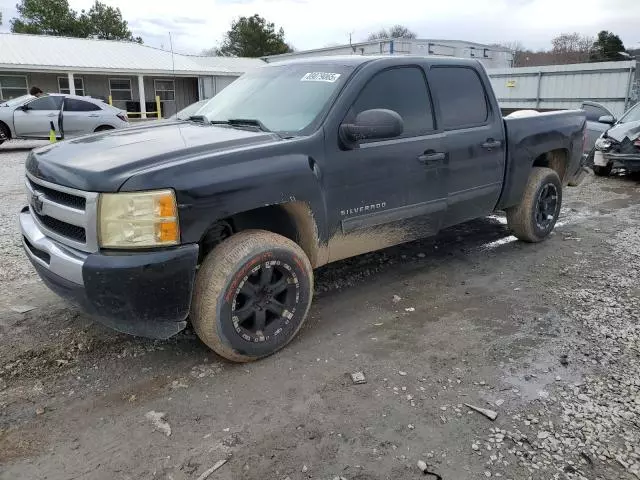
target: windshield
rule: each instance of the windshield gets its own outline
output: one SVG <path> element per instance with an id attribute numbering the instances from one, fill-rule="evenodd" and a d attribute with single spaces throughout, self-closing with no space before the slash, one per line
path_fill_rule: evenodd
<path id="1" fill-rule="evenodd" d="M 20 96 L 13 99 L 7 100 L 3 102 L 0 102 L 0 105 L 3 106 L 10 107 L 19 105 L 32 98 L 35 98 L 31 95 L 22 95 L 24 96 Z"/>
<path id="2" fill-rule="evenodd" d="M 205 99 L 194 103 L 186 107 L 180 111 L 176 113 L 176 118 L 180 120 L 186 120 L 191 116 L 196 114 L 196 113 L 203 105 L 209 101 L 209 99 Z"/>
<path id="3" fill-rule="evenodd" d="M 629 110 L 620 118 L 619 123 L 626 123 L 631 122 L 640 121 L 640 102 L 633 107 Z"/>
<path id="4" fill-rule="evenodd" d="M 221 122 L 233 119 L 244 119 L 257 120 L 269 130 L 279 132 L 299 132 L 310 126 L 329 106 L 332 99 L 339 91 L 353 68 L 331 64 L 298 64 L 296 65 L 270 66 L 257 69 L 242 76 L 213 98 L 197 112 L 212 122 Z"/>

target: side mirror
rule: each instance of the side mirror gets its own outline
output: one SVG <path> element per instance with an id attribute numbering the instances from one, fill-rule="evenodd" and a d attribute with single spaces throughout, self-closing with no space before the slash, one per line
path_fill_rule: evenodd
<path id="1" fill-rule="evenodd" d="M 598 122 L 601 123 L 611 125 L 615 124 L 616 120 L 612 115 L 603 115 L 598 118 Z"/>
<path id="2" fill-rule="evenodd" d="M 19 110 L 26 112 L 31 109 L 30 108 L 28 104 L 26 105 L 22 105 L 16 108 Z"/>
<path id="3" fill-rule="evenodd" d="M 397 112 L 386 109 L 371 109 L 359 113 L 352 124 L 342 124 L 340 127 L 340 136 L 346 144 L 356 144 L 360 141 L 374 139 L 385 139 L 397 137 L 402 134 L 404 126 L 402 117 Z"/>

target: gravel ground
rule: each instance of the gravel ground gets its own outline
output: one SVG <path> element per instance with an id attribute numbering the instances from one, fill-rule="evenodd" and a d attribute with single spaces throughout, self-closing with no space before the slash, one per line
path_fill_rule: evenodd
<path id="1" fill-rule="evenodd" d="M 509 235 L 502 216 L 493 216 L 447 230 L 437 237 L 340 262 L 317 271 L 316 298 L 309 323 L 286 350 L 257 364 L 231 365 L 210 353 L 189 330 L 165 342 L 122 336 L 97 324 L 47 291 L 22 255 L 15 216 L 23 204 L 22 165 L 31 144 L 9 142 L 0 149 L 0 479 L 197 479 L 221 459 L 228 461 L 208 477 L 219 479 L 424 479 L 417 462 L 448 480 L 488 478 L 521 479 L 640 479 L 640 330 L 638 318 L 640 255 L 640 189 L 635 178 L 589 179 L 580 187 L 567 190 L 561 221 L 549 241 L 525 246 Z M 355 386 L 348 374 L 363 371 L 367 383 Z M 497 412 L 494 422 L 465 404 Z"/>

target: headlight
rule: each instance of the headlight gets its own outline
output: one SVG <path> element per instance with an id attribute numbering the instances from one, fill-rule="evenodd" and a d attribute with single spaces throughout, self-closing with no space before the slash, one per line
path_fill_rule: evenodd
<path id="1" fill-rule="evenodd" d="M 174 245 L 179 243 L 180 237 L 176 199 L 173 190 L 160 190 L 156 191 L 107 194 L 100 194 L 98 219 L 100 246 L 106 248 L 143 248 Z"/>
<path id="2" fill-rule="evenodd" d="M 606 150 L 610 148 L 612 144 L 611 145 L 611 141 L 605 138 L 600 137 L 596 140 L 595 145 L 596 149 L 601 150 Z"/>

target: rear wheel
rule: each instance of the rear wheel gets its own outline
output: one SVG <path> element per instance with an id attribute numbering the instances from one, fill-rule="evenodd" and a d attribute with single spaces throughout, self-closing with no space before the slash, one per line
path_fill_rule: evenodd
<path id="1" fill-rule="evenodd" d="M 521 240 L 532 243 L 539 242 L 545 239 L 553 229 L 560 212 L 562 197 L 562 189 L 560 180 L 556 172 L 550 168 L 534 167 L 531 174 L 520 204 L 506 210 L 508 225 L 516 236 Z"/>
<path id="2" fill-rule="evenodd" d="M 111 130 L 115 129 L 114 128 L 114 127 L 107 125 L 103 125 L 98 127 L 93 131 L 96 132 L 101 132 Z"/>
<path id="3" fill-rule="evenodd" d="M 216 353 L 232 361 L 244 362 L 256 360 L 274 353 L 289 343 L 295 336 L 305 321 L 313 296 L 313 271 L 307 256 L 299 246 L 285 237 L 266 231 L 253 230 L 238 233 L 217 246 L 204 260 L 197 275 L 191 314 L 191 320 L 198 337 Z"/>

